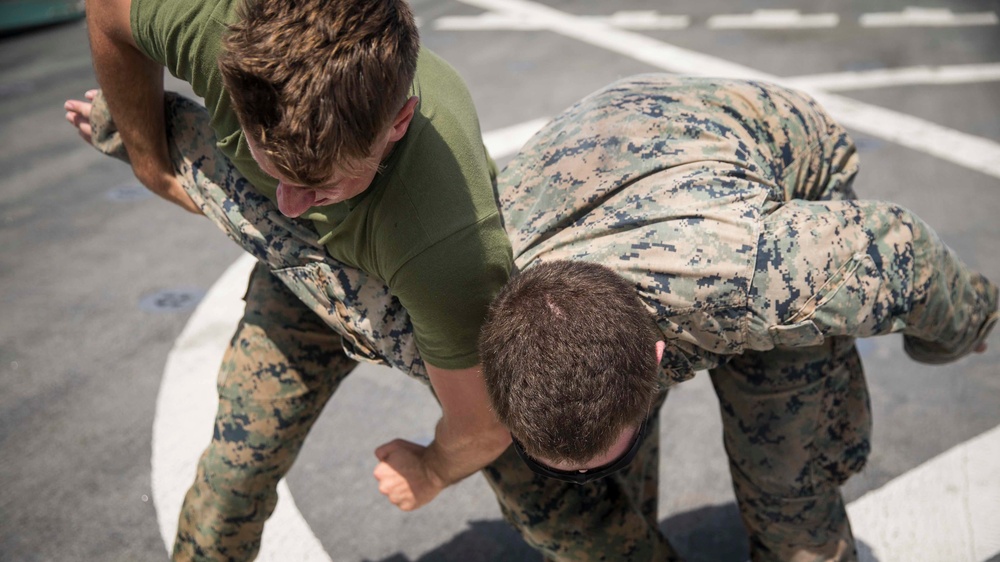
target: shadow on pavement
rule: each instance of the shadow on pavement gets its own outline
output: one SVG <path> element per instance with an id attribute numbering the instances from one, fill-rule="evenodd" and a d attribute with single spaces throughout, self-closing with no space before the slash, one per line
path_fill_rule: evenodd
<path id="1" fill-rule="evenodd" d="M 747 537 L 735 503 L 708 506 L 677 514 L 661 521 L 660 528 L 668 538 L 680 555 L 688 562 L 742 562 L 749 559 L 749 547 Z"/>
<path id="2" fill-rule="evenodd" d="M 730 503 L 700 508 L 675 515 L 661 521 L 660 528 L 687 562 L 742 562 L 749 559 L 748 542 L 736 505 Z M 542 557 L 525 543 L 507 523 L 501 520 L 470 521 L 470 527 L 447 542 L 413 561 L 401 552 L 377 561 L 365 560 L 370 562 L 542 562 Z M 857 546 L 860 560 L 877 562 L 869 546 L 859 541 Z M 1000 562 L 999 556 L 986 562 Z"/>
<path id="3" fill-rule="evenodd" d="M 480 520 L 469 522 L 469 528 L 455 536 L 448 542 L 426 553 L 416 560 L 412 560 L 400 552 L 376 562 L 542 562 L 542 557 L 524 542 L 518 534 L 503 520 Z"/>
<path id="4" fill-rule="evenodd" d="M 688 562 L 741 562 L 749 559 L 747 541 L 735 503 L 706 507 L 678 514 L 661 521 L 660 527 Z M 443 544 L 414 560 L 401 553 L 397 553 L 376 562 L 540 562 L 543 558 L 524 542 L 518 534 L 503 520 L 480 520 L 471 521 L 468 528 Z"/>

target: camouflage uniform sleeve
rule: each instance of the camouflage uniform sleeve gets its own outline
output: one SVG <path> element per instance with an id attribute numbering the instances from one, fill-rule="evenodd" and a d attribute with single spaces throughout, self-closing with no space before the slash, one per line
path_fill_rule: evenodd
<path id="1" fill-rule="evenodd" d="M 981 274 L 968 268 L 928 225 L 910 211 L 892 203 L 873 201 L 796 202 L 787 204 L 767 218 L 760 242 L 749 300 L 750 316 L 747 345 L 756 350 L 821 345 L 828 336 L 868 337 L 902 331 L 907 352 L 916 360 L 933 363 L 951 361 L 968 353 L 986 337 L 998 318 L 998 288 Z"/>

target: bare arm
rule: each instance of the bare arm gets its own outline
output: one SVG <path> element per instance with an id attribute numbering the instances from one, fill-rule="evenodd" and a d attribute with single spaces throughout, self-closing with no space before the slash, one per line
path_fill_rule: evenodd
<path id="1" fill-rule="evenodd" d="M 380 482 L 379 490 L 402 510 L 409 511 L 418 508 L 432 500 L 441 490 L 481 469 L 498 457 L 510 444 L 510 434 L 496 419 L 489 405 L 486 389 L 479 366 L 458 370 L 439 369 L 428 364 L 427 369 L 433 387 L 442 406 L 442 416 L 436 427 L 434 442 L 425 447 L 399 439 L 383 445 L 375 451 L 380 462 L 374 473 Z"/>
<path id="2" fill-rule="evenodd" d="M 164 111 L 163 69 L 161 65 L 145 56 L 138 48 L 132 36 L 129 17 L 131 0 L 88 0 L 86 7 L 92 56 L 96 75 L 129 156 L 136 177 L 151 191 L 191 212 L 201 213 L 183 190 L 175 176 L 167 145 Z M 72 112 L 77 108 L 73 103 L 84 104 L 71 99 L 66 108 Z"/>

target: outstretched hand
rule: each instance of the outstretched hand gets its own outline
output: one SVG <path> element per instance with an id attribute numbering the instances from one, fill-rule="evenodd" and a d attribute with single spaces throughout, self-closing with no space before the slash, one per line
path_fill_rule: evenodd
<path id="1" fill-rule="evenodd" d="M 396 439 L 377 448 L 374 453 L 380 461 L 374 470 L 374 476 L 379 482 L 379 491 L 401 510 L 412 511 L 427 504 L 437 496 L 445 486 L 426 463 L 426 454 L 429 448 L 401 439 Z"/>
<path id="2" fill-rule="evenodd" d="M 63 104 L 66 111 L 65 117 L 68 122 L 76 128 L 78 133 L 85 142 L 92 145 L 92 130 L 90 119 L 93 100 L 98 90 L 90 90 L 84 93 L 87 101 L 77 100 L 68 100 Z"/>
<path id="3" fill-rule="evenodd" d="M 186 192 L 171 170 L 164 170 L 155 166 L 136 167 L 139 163 L 130 154 L 129 159 L 137 178 L 148 189 L 155 194 L 169 201 L 194 214 L 204 214 Z M 93 145 L 93 129 L 91 121 L 93 102 L 99 90 L 88 90 L 85 94 L 86 101 L 80 100 L 68 100 L 64 103 L 65 119 L 74 127 L 81 138 L 89 144 Z M 153 170 L 153 173 L 142 173 L 142 170 Z"/>

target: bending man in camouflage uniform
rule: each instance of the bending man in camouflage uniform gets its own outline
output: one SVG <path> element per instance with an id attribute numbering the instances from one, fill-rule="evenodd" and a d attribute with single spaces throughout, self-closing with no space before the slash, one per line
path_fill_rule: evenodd
<path id="1" fill-rule="evenodd" d="M 553 560 L 678 560 L 657 525 L 658 411 L 669 386 L 690 378 L 698 368 L 709 368 L 721 400 L 735 488 L 750 535 L 754 560 L 853 559 L 853 542 L 837 486 L 864 464 L 869 448 L 869 413 L 866 385 L 851 337 L 906 329 L 910 348 L 923 359 L 954 359 L 982 340 L 996 313 L 996 288 L 961 265 L 920 220 L 889 204 L 854 201 L 851 183 L 858 167 L 853 145 L 843 130 L 802 94 L 765 84 L 647 76 L 619 82 L 587 98 L 547 125 L 499 177 L 498 193 L 519 267 L 529 276 L 541 263 L 564 260 L 605 264 L 629 280 L 626 295 L 638 287 L 644 315 L 652 313 L 659 331 L 634 337 L 663 350 L 657 371 L 651 348 L 645 356 L 657 378 L 641 380 L 630 402 L 650 414 L 631 463 L 607 477 L 578 486 L 532 473 L 512 447 L 484 471 L 509 521 L 538 549 Z M 282 280 L 367 358 L 426 380 L 406 313 L 378 281 L 319 253 L 310 232 L 281 219 L 271 202 L 255 193 L 214 149 L 204 111 L 179 97 L 167 98 L 172 157 L 183 187 L 210 219 L 270 268 L 311 272 Z M 105 152 L 125 158 L 99 96 L 93 112 L 95 146 Z M 601 302 L 572 322 L 587 347 L 604 335 L 607 312 Z M 627 399 L 628 414 L 602 438 L 625 450 L 633 439 L 634 409 Z M 569 458 L 533 449 L 531 435 L 513 432 L 525 448 L 558 466 Z M 956 292 L 941 291 L 942 276 L 950 277 Z M 557 401 L 570 402 L 568 394 L 555 387 Z"/>
<path id="2" fill-rule="evenodd" d="M 542 130 L 502 173 L 500 202 L 520 272 L 495 299 L 481 335 L 480 351 L 491 400 L 525 462 L 541 475 L 578 482 L 609 472 L 636 456 L 629 469 L 586 484 L 505 481 L 508 516 L 554 551 L 570 551 L 590 533 L 615 528 L 633 512 L 646 515 L 646 536 L 638 525 L 620 529 L 635 560 L 675 558 L 656 526 L 656 414 L 668 387 L 708 368 L 721 406 L 730 471 L 755 561 L 854 560 L 856 553 L 839 486 L 864 465 L 870 448 L 870 402 L 854 338 L 902 331 L 907 353 L 921 362 L 942 363 L 985 348 L 983 340 L 997 319 L 997 287 L 965 266 L 925 223 L 908 211 L 891 203 L 856 200 L 852 188 L 858 160 L 848 135 L 805 95 L 778 87 L 750 82 L 643 76 L 617 83 L 582 100 Z M 571 513 L 585 524 L 549 528 L 537 506 L 559 506 L 559 518 Z"/>

